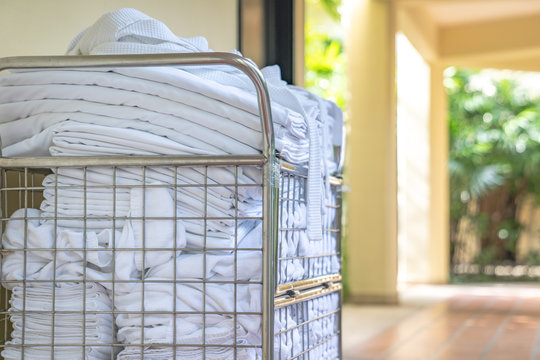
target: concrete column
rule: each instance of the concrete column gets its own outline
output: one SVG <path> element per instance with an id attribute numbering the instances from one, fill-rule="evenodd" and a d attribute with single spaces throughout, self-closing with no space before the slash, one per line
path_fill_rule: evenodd
<path id="1" fill-rule="evenodd" d="M 355 302 L 397 303 L 397 179 L 395 93 L 395 33 L 394 6 L 392 1 L 370 0 L 358 0 L 348 2 L 347 16 L 350 22 L 347 45 L 350 98 L 348 102 L 348 149 L 345 176 L 351 191 L 346 195 L 347 218 L 346 223 L 347 246 L 346 251 L 349 300 Z"/>
<path id="2" fill-rule="evenodd" d="M 443 84 L 443 75 L 444 67 L 442 63 L 436 62 L 431 64 L 431 73 L 430 146 L 430 237 L 429 275 L 428 282 L 433 283 L 447 283 L 449 278 L 449 185 L 448 170 L 449 132 L 447 118 L 447 106 L 446 95 Z"/>
<path id="3" fill-rule="evenodd" d="M 428 282 L 430 271 L 430 176 L 430 102 L 431 98 L 430 87 L 430 66 L 404 35 L 400 34 L 396 37 L 397 89 L 398 190 L 398 282 Z"/>
<path id="4" fill-rule="evenodd" d="M 397 37 L 397 91 L 398 101 L 397 112 L 398 134 L 399 202 L 399 281 L 410 283 L 447 283 L 449 270 L 448 187 L 447 165 L 448 161 L 448 134 L 446 96 L 443 85 L 443 66 L 438 62 L 427 63 L 406 38 L 402 35 Z"/>

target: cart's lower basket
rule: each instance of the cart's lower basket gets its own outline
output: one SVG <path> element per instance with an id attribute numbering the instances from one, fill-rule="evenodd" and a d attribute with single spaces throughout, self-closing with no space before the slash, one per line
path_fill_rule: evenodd
<path id="1" fill-rule="evenodd" d="M 282 360 L 299 359 L 340 359 L 341 337 L 341 316 L 340 312 L 341 296 L 341 287 L 338 283 L 328 286 L 307 290 L 299 293 L 294 297 L 277 298 L 275 317 L 274 358 Z"/>
<path id="2" fill-rule="evenodd" d="M 267 189 L 280 183 L 266 181 L 261 166 L 244 162 L 226 164 L 172 164 L 94 162 L 85 158 L 85 165 L 27 166 L 25 162 L 0 168 L 2 224 L 1 357 L 5 359 L 248 359 L 267 358 L 273 352 L 263 346 L 266 332 L 275 333 L 273 351 L 275 359 L 329 359 L 339 357 L 339 291 L 326 285 L 324 293 L 282 298 L 278 308 L 268 307 L 268 300 L 273 305 L 274 283 L 267 283 L 267 272 L 278 274 L 277 268 L 264 268 L 278 262 L 265 259 L 271 249 L 276 249 L 278 222 L 267 206 Z M 335 244 L 331 256 L 339 256 Z"/>

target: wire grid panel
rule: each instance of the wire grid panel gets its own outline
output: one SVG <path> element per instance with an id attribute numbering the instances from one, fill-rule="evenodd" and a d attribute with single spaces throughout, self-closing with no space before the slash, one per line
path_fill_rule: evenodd
<path id="1" fill-rule="evenodd" d="M 331 293 L 277 308 L 275 313 L 274 340 L 274 359 L 284 360 L 303 359 L 317 360 L 322 359 L 340 359 L 340 343 L 341 291 Z"/>
<path id="2" fill-rule="evenodd" d="M 340 273 L 341 245 L 341 186 L 337 183 L 327 184 L 326 189 L 323 194 L 322 222 L 323 226 L 323 232 L 322 241 L 310 241 L 307 235 L 307 174 L 300 171 L 290 171 L 285 169 L 281 171 L 279 191 L 280 191 L 277 271 L 277 283 L 280 285 L 313 278 Z"/>
<path id="3" fill-rule="evenodd" d="M 256 359 L 262 355 L 262 195 L 263 189 L 261 168 L 256 166 L 149 166 L 112 166 L 56 167 L 52 169 L 0 169 L 2 214 L 2 279 L 1 354 L 4 359 L 218 359 Z"/>

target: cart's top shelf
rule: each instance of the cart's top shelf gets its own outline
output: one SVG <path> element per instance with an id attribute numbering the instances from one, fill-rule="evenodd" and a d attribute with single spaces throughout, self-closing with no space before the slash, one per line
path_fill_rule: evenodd
<path id="1" fill-rule="evenodd" d="M 246 58 L 232 53 L 214 52 L 207 52 L 203 53 L 186 53 L 114 55 L 68 56 L 29 56 L 0 58 L 0 70 L 27 69 L 56 69 L 79 68 L 106 68 L 156 66 L 169 66 L 222 65 L 228 65 L 238 69 L 247 75 L 254 85 L 257 94 L 263 139 L 263 155 L 267 158 L 275 153 L 274 135 L 268 91 L 263 75 L 253 62 Z"/>

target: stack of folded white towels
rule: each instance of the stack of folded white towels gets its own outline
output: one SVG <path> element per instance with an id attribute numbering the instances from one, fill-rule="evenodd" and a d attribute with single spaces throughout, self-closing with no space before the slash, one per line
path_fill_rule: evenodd
<path id="1" fill-rule="evenodd" d="M 111 347 L 103 344 L 115 343 L 114 319 L 112 315 L 112 303 L 105 287 L 92 279 L 103 280 L 101 276 L 95 276 L 83 260 L 81 252 L 58 250 L 57 255 L 51 250 L 55 242 L 53 225 L 40 225 L 40 212 L 35 209 L 20 209 L 15 212 L 7 224 L 2 237 L 2 246 L 6 252 L 3 257 L 2 270 L 3 286 L 12 291 L 10 302 L 10 317 L 13 325 L 12 338 L 2 352 L 3 359 L 18 359 L 22 358 L 43 359 L 111 359 Z M 56 245 L 58 249 L 83 248 L 81 234 L 65 230 L 58 234 Z M 86 260 L 99 266 L 101 261 L 98 254 L 89 252 Z M 99 246 L 97 238 L 88 238 L 87 247 Z M 79 282 L 82 276 L 86 273 L 86 282 Z M 56 344 L 53 348 L 46 344 Z"/>
<path id="2" fill-rule="evenodd" d="M 84 283 L 60 283 L 55 286 L 53 296 L 51 292 L 52 286 L 48 284 L 35 284 L 23 286 L 16 286 L 12 289 L 11 306 L 11 321 L 13 325 L 12 340 L 8 342 L 9 346 L 2 353 L 3 359 L 19 359 L 23 357 L 29 359 L 111 359 L 111 347 L 103 344 L 115 343 L 114 320 L 111 314 L 111 301 L 104 288 L 95 282 Z M 57 344 L 53 348 L 46 344 Z M 23 349 L 17 345 L 26 344 Z M 51 313 L 59 311 L 52 317 Z"/>
<path id="3" fill-rule="evenodd" d="M 87 358 L 111 357 L 111 347 L 89 345 L 119 341 L 127 346 L 118 355 L 118 359 L 146 359 L 195 358 L 226 359 L 236 352 L 237 359 L 257 359 L 260 355 L 261 315 L 231 315 L 227 313 L 261 313 L 262 236 L 262 175 L 259 169 L 216 167 L 200 168 L 132 167 L 110 168 L 92 167 L 84 168 L 58 168 L 44 179 L 44 199 L 39 209 L 20 209 L 13 215 L 2 238 L 3 249 L 9 250 L 2 263 L 2 280 L 14 290 L 26 286 L 27 300 L 35 287 L 37 294 L 61 295 L 80 286 L 91 286 L 85 292 L 113 298 L 115 304 L 95 301 L 77 308 L 87 327 L 69 333 L 80 343 L 85 341 Z M 257 98 L 248 78 L 234 69 L 221 66 L 216 68 L 197 67 L 19 71 L 0 77 L 0 133 L 3 156 L 204 155 L 259 154 L 263 146 Z M 321 231 L 321 204 L 324 198 L 330 199 L 319 179 L 339 169 L 334 147 L 342 145 L 342 117 L 337 105 L 318 98 L 304 90 L 286 85 L 280 78 L 278 68 L 262 69 L 270 88 L 276 148 L 284 160 L 297 164 L 309 164 L 309 204 L 285 216 L 288 226 L 306 228 L 292 237 L 286 253 L 302 256 L 324 252 Z M 123 9 L 107 14 L 73 40 L 68 53 L 81 55 L 210 51 L 204 38 L 179 39 L 165 25 L 133 9 Z M 32 317 L 26 318 L 24 334 L 15 327 L 12 343 L 51 342 L 33 330 Z M 279 274 L 280 282 L 299 280 L 308 269 L 296 261 Z M 117 310 L 114 329 L 110 316 L 93 315 L 94 306 L 107 307 Z M 32 358 L 46 358 L 52 350 L 31 347 Z M 70 343 L 71 339 L 58 338 L 61 319 L 56 317 L 54 342 Z M 66 280 L 48 287 L 22 280 Z M 17 297 L 16 291 L 12 297 L 13 323 L 17 324 Z M 8 348 L 1 354 L 7 358 L 17 358 L 17 348 Z M 340 271 L 336 258 L 324 265 L 332 272 Z M 110 329 L 97 335 L 89 327 Z M 201 186 L 236 183 L 240 186 Z M 15 251 L 32 248 L 57 250 Z M 166 343 L 192 346 L 158 346 Z M 221 219 L 204 221 L 202 217 L 216 217 Z M 236 349 L 224 345 L 244 345 Z M 216 314 L 201 316 L 202 311 Z M 237 221 L 235 217 L 253 218 Z"/>
<path id="4" fill-rule="evenodd" d="M 278 248 L 278 284 L 283 284 L 320 276 L 340 273 L 340 264 L 336 238 L 340 235 L 335 230 L 338 226 L 336 220 L 338 215 L 337 208 L 338 204 L 336 187 L 327 188 L 325 192 L 324 206 L 322 212 L 323 237 L 321 241 L 311 241 L 306 230 L 307 224 L 306 220 L 307 212 L 307 196 L 302 178 L 296 176 L 286 175 L 280 179 L 280 228 Z"/>

